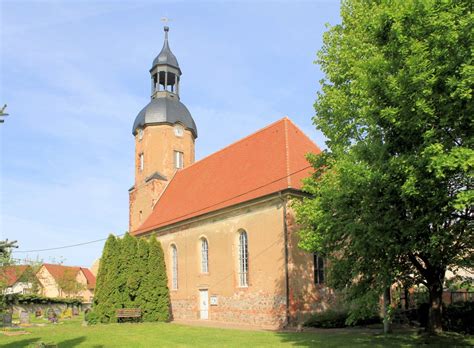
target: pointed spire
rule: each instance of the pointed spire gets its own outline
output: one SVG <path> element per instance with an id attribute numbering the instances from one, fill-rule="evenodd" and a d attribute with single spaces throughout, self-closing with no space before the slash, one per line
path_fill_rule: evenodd
<path id="1" fill-rule="evenodd" d="M 178 62 L 176 58 L 172 52 L 169 46 L 168 37 L 169 27 L 164 25 L 164 29 L 165 35 L 163 47 L 161 51 L 158 56 L 154 59 L 152 69 L 157 65 L 168 65 L 178 69 L 180 69 L 179 66 Z"/>

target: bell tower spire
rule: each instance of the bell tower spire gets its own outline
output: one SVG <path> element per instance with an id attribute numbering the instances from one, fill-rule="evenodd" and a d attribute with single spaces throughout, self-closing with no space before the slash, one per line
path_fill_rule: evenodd
<path id="1" fill-rule="evenodd" d="M 132 132 L 135 138 L 135 183 L 129 191 L 130 209 L 129 231 L 133 232 L 142 224 L 151 213 L 162 192 L 176 171 L 188 166 L 194 162 L 195 152 L 194 146 L 197 135 L 197 127 L 188 109 L 180 100 L 180 82 L 182 73 L 176 57 L 171 51 L 168 36 L 170 27 L 164 26 L 164 41 L 162 49 L 153 61 L 152 66 L 149 71 L 151 76 L 151 100 L 138 114 L 133 125 Z"/>
<path id="2" fill-rule="evenodd" d="M 169 26 L 164 27 L 165 36 L 162 50 L 154 60 L 150 71 L 152 82 L 151 98 L 168 97 L 172 96 L 179 99 L 179 83 L 181 72 L 177 59 L 170 49 L 168 40 Z"/>

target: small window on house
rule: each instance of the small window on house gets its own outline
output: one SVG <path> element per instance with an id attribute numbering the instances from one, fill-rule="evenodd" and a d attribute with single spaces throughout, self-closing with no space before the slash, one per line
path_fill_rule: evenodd
<path id="1" fill-rule="evenodd" d="M 172 290 L 177 290 L 178 288 L 178 254 L 177 249 L 175 245 L 172 245 L 171 247 L 172 267 Z"/>
<path id="2" fill-rule="evenodd" d="M 209 272 L 208 257 L 208 244 L 207 239 L 203 238 L 201 240 L 201 273 L 207 273 Z"/>
<path id="3" fill-rule="evenodd" d="M 143 129 L 140 128 L 138 131 L 138 139 L 141 140 L 143 139 Z"/>
<path id="4" fill-rule="evenodd" d="M 314 253 L 314 278 L 315 284 L 324 284 L 325 282 L 325 262 L 323 257 L 317 253 Z"/>
<path id="5" fill-rule="evenodd" d="M 244 230 L 239 233 L 239 260 L 238 258 L 239 266 L 239 287 L 248 287 L 248 243 L 247 234 Z"/>
<path id="6" fill-rule="evenodd" d="M 139 156 L 139 170 L 142 171 L 144 170 L 144 155 L 142 152 Z"/>
<path id="7" fill-rule="evenodd" d="M 175 167 L 176 169 L 180 169 L 184 167 L 183 152 L 178 151 L 174 151 L 174 155 Z"/>

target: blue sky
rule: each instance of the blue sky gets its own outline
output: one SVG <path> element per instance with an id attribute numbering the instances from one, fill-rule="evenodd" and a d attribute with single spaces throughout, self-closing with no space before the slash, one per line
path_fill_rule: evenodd
<path id="1" fill-rule="evenodd" d="M 128 228 L 128 188 L 133 184 L 133 140 L 131 129 L 135 116 L 149 100 L 149 69 L 163 42 L 162 16 L 170 17 L 170 45 L 182 69 L 181 100 L 191 112 L 198 127 L 199 137 L 196 142 L 196 158 L 201 158 L 287 115 L 320 146 L 324 148 L 324 138 L 312 125 L 313 105 L 322 74 L 313 62 L 321 45 L 326 23 L 335 24 L 339 22 L 339 1 L 245 1 L 223 2 L 95 1 L 6 1 L 0 2 L 0 79 L 0 104 L 7 103 L 10 115 L 0 129 L 0 238 L 18 239 L 19 250 L 50 248 L 104 238 L 110 233 L 121 234 Z M 15 253 L 15 257 L 54 261 L 63 260 L 66 264 L 89 266 L 101 253 L 103 242 L 78 247 L 39 253 Z"/>

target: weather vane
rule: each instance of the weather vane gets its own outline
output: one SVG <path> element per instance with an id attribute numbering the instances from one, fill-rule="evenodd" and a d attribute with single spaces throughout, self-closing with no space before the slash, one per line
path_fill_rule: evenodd
<path id="1" fill-rule="evenodd" d="M 164 24 L 166 27 L 170 21 L 171 21 L 173 20 L 165 16 L 161 18 L 161 20 Z"/>
<path id="2" fill-rule="evenodd" d="M 7 106 L 7 104 L 3 104 L 5 105 L 0 109 L 0 117 L 4 117 L 9 115 L 9 114 L 5 112 L 5 110 Z M 3 123 L 4 121 L 4 120 L 0 118 L 0 123 Z"/>

